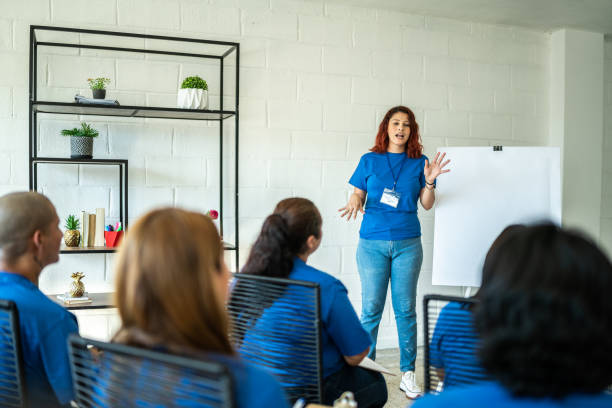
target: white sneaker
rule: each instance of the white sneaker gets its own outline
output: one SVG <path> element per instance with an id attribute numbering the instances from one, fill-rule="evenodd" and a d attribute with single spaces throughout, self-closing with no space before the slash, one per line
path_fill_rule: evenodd
<path id="1" fill-rule="evenodd" d="M 412 399 L 418 398 L 422 393 L 421 388 L 416 384 L 415 377 L 415 371 L 408 371 L 403 374 L 400 384 L 400 389 L 406 393 L 407 398 Z"/>

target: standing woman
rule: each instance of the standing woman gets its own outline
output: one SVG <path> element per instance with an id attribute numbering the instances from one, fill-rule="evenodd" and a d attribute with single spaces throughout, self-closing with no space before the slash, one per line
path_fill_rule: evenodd
<path id="1" fill-rule="evenodd" d="M 370 334 L 373 341 L 369 357 L 375 359 L 377 333 L 386 298 L 387 288 L 391 280 L 391 293 L 399 340 L 400 358 L 400 368 L 403 373 L 400 388 L 410 398 L 417 398 L 422 391 L 415 381 L 416 337 L 416 314 L 415 310 L 417 282 L 422 262 L 421 230 L 417 212 L 417 200 L 427 210 L 432 208 L 435 198 L 435 183 L 438 176 L 451 170 L 444 169 L 450 160 L 443 161 L 445 154 L 437 155 L 432 163 L 422 153 L 423 147 L 420 142 L 419 127 L 411 110 L 403 106 L 397 106 L 388 111 L 380 124 L 374 146 L 369 153 L 363 155 L 349 182 L 355 188 L 346 206 L 340 209 L 342 217 L 347 216 L 347 220 L 356 219 L 359 212 L 364 214 L 360 230 L 360 238 L 356 255 L 362 290 L 362 305 L 361 324 Z"/>

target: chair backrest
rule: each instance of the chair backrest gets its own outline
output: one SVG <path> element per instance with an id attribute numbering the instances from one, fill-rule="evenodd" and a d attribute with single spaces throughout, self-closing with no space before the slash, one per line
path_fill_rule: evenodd
<path id="1" fill-rule="evenodd" d="M 234 398 L 232 380 L 228 368 L 221 363 L 185 357 L 129 346 L 96 341 L 72 335 L 69 340 L 71 367 L 76 401 L 79 407 L 126 407 L 130 406 L 147 407 L 171 406 L 176 407 L 204 407 L 217 408 L 234 406 Z"/>
<path id="2" fill-rule="evenodd" d="M 310 403 L 320 403 L 322 394 L 321 323 L 320 314 L 320 289 L 317 283 L 285 279 L 265 277 L 239 273 L 234 275 L 233 287 L 228 307 L 231 323 L 230 338 L 237 352 L 245 359 L 275 375 L 285 390 L 290 402 L 303 398 Z"/>
<path id="3" fill-rule="evenodd" d="M 426 295 L 423 300 L 424 310 L 424 340 L 425 345 L 424 360 L 424 369 L 425 391 L 429 393 L 439 393 L 443 388 L 474 383 L 487 380 L 489 378 L 482 367 L 477 356 L 477 352 L 480 340 L 474 326 L 472 309 L 478 302 L 472 298 L 463 298 L 439 295 Z"/>
<path id="4" fill-rule="evenodd" d="M 14 302 L 6 300 L 0 300 L 0 406 L 5 407 L 22 407 L 26 406 L 25 397 L 26 399 L 23 366 L 23 360 L 21 346 L 18 311 Z"/>

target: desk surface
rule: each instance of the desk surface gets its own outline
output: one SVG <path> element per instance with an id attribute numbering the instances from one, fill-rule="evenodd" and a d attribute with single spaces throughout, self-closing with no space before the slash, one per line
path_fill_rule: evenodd
<path id="1" fill-rule="evenodd" d="M 89 293 L 88 296 L 93 300 L 90 303 L 67 305 L 61 300 L 57 299 L 57 295 L 48 295 L 49 298 L 67 309 L 72 310 L 99 309 L 114 308 L 113 299 L 114 293 L 110 292 L 111 293 Z"/>

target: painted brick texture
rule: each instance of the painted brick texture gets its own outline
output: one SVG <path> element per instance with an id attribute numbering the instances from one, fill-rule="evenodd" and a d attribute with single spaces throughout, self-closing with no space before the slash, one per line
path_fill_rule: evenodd
<path id="1" fill-rule="evenodd" d="M 324 216 L 323 247 L 312 256 L 312 263 L 343 280 L 356 307 L 360 307 L 360 284 L 354 260 L 359 224 L 338 219 L 337 209 L 343 206 L 351 190 L 347 182 L 360 157 L 372 145 L 379 120 L 389 107 L 403 103 L 415 109 L 427 155 L 432 155 L 438 147 L 461 145 L 544 145 L 548 143 L 548 35 L 513 27 L 504 27 L 316 2 L 277 0 L 191 1 L 97 0 L 93 6 L 65 0 L 32 0 L 3 3 L 0 29 L 0 193 L 27 188 L 28 24 L 46 24 L 235 41 L 241 42 L 240 93 L 240 213 L 241 257 L 243 261 L 264 220 L 279 199 L 299 195 L 313 199 Z M 39 115 L 39 155 L 69 156 L 68 140 L 58 135 L 60 130 L 86 120 L 101 131 L 93 152 L 96 158 L 124 158 L 129 160 L 129 204 L 131 221 L 152 207 L 175 204 L 200 211 L 218 207 L 218 129 L 212 124 L 179 121 Z M 111 52 L 64 50 L 45 47 L 40 49 L 39 99 L 70 100 L 76 92 L 89 96 L 86 78 L 99 75 L 111 78 L 108 95 L 124 104 L 173 106 L 182 77 L 197 72 L 209 81 L 212 107 L 219 104 L 219 82 L 215 65 L 185 59 Z M 110 217 L 117 217 L 118 192 L 115 169 L 80 166 L 48 166 L 41 174 L 41 190 L 53 197 L 61 218 L 78 210 L 105 207 Z M 71 271 L 84 271 L 89 292 L 112 290 L 112 255 L 64 256 L 44 274 L 40 285 L 48 294 L 66 291 Z M 431 287 L 433 212 L 421 212 L 425 257 L 418 289 L 419 295 L 430 292 L 458 294 L 459 288 Z M 602 241 L 612 248 L 612 168 L 606 163 L 604 180 L 606 196 L 602 204 Z M 380 332 L 379 347 L 397 347 L 392 309 L 386 307 Z M 607 116 L 612 118 L 612 53 L 607 42 Z M 606 128 L 606 152 L 612 150 L 612 126 L 609 119 Z M 100 44 L 106 41 L 95 36 L 83 36 L 79 41 Z M 108 321 L 97 335 L 104 338 L 115 326 Z M 122 40 L 121 45 L 142 47 L 141 40 Z M 95 332 L 96 322 L 86 325 Z"/>

